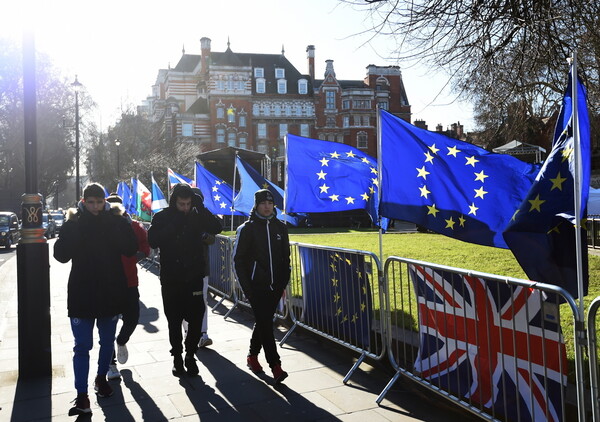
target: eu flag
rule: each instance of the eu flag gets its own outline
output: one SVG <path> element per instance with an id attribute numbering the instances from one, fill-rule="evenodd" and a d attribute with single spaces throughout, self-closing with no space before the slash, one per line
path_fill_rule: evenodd
<path id="1" fill-rule="evenodd" d="M 364 255 L 346 252 L 339 252 L 305 246 L 300 246 L 299 251 L 302 273 L 304 307 L 303 312 L 303 320 L 307 323 L 324 332 L 342 340 L 367 349 L 370 344 L 370 330 L 373 312 L 370 285 L 369 279 L 372 275 L 366 264 Z"/>
<path id="2" fill-rule="evenodd" d="M 491 153 L 477 146 L 416 127 L 393 115 L 381 110 L 381 147 L 382 177 L 380 214 L 385 217 L 412 222 L 435 232 L 471 243 L 497 247 L 507 248 L 502 233 L 529 190 L 539 169 L 536 165 L 525 163 L 512 156 Z"/>
<path id="3" fill-rule="evenodd" d="M 369 213 L 374 223 L 378 222 L 377 210 L 378 198 L 378 177 L 377 162 L 374 158 L 355 148 L 344 144 L 301 137 L 288 134 L 286 152 L 287 167 L 286 198 L 285 204 L 287 213 L 300 212 L 330 212 L 366 209 Z"/>
<path id="4" fill-rule="evenodd" d="M 514 214 L 513 218 L 504 235 L 506 241 L 514 255 L 530 279 L 557 285 L 564 288 L 574 297 L 578 297 L 575 231 L 574 180 L 575 174 L 573 124 L 573 118 L 579 118 L 580 147 L 582 168 L 580 217 L 585 219 L 585 208 L 589 194 L 590 166 L 590 127 L 586 103 L 586 91 L 581 81 L 577 81 L 577 93 L 578 116 L 573 116 L 572 99 L 572 82 L 570 77 L 563 101 L 562 108 L 556 125 L 552 149 L 528 195 Z M 587 253 L 584 253 L 583 266 L 583 277 L 584 291 L 587 292 L 588 277 L 587 264 Z M 582 251 L 587 250 L 585 233 L 581 227 Z"/>
<path id="5" fill-rule="evenodd" d="M 123 200 L 123 206 L 128 214 L 134 214 L 135 209 L 135 205 L 132 199 L 131 189 L 129 187 L 126 182 L 119 182 L 117 188 L 117 193 Z"/>
<path id="6" fill-rule="evenodd" d="M 258 190 L 263 189 L 267 189 L 272 193 L 275 200 L 275 207 L 278 209 L 277 214 L 277 218 L 282 221 L 287 222 L 295 226 L 298 225 L 297 218 L 286 214 L 283 207 L 283 197 L 284 193 L 281 188 L 265 178 L 257 172 L 254 168 L 237 156 L 236 157 L 236 165 L 238 173 L 240 176 L 241 187 L 239 193 L 234 199 L 234 208 L 239 211 L 249 214 L 254 205 L 254 193 Z"/>
<path id="7" fill-rule="evenodd" d="M 204 198 L 204 206 L 212 213 L 218 215 L 231 215 L 232 213 L 232 199 L 234 196 L 232 187 L 209 171 L 196 161 L 195 166 L 195 186 L 199 188 Z M 249 215 L 234 210 L 233 215 Z"/>

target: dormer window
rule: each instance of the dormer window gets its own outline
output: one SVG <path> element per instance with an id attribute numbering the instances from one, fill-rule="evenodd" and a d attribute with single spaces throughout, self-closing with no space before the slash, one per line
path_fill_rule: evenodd
<path id="1" fill-rule="evenodd" d="M 287 92 L 287 81 L 284 79 L 280 79 L 277 81 L 277 85 L 278 93 L 281 94 L 286 94 Z"/>
<path id="2" fill-rule="evenodd" d="M 285 77 L 285 69 L 281 68 L 275 68 L 275 78 L 278 79 L 284 79 Z"/>
<path id="3" fill-rule="evenodd" d="M 307 94 L 308 90 L 308 83 L 306 79 L 302 79 L 298 80 L 298 93 L 301 94 Z"/>
<path id="4" fill-rule="evenodd" d="M 264 78 L 264 68 L 260 68 L 256 67 L 258 68 L 254 68 L 254 77 L 257 78 Z"/>

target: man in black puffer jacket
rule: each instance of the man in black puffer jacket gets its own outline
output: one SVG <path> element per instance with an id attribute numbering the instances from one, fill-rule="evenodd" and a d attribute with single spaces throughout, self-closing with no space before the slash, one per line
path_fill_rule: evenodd
<path id="1" fill-rule="evenodd" d="M 193 192 L 191 187 L 185 184 L 177 184 L 173 189 L 168 207 L 154 215 L 148 234 L 149 245 L 153 248 L 160 248 L 160 276 L 164 310 L 168 323 L 171 351 L 174 361 L 173 374 L 178 375 L 184 372 L 182 355 L 183 347 L 182 323 L 185 319 L 188 323 L 188 329 L 185 341 L 185 364 L 188 374 L 195 375 L 199 373 L 195 357 L 201 335 L 202 322 L 205 309 L 203 294 L 203 280 L 205 273 L 204 240 L 210 235 L 216 235 L 222 231 L 221 221 L 205 208 L 200 197 Z"/>
<path id="2" fill-rule="evenodd" d="M 250 302 L 255 318 L 255 323 L 252 334 L 247 362 L 248 367 L 255 373 L 261 373 L 262 369 L 257 357 L 261 349 L 264 348 L 266 359 L 273 373 L 274 382 L 277 384 L 284 380 L 288 375 L 281 367 L 280 357 L 277 351 L 273 330 L 273 319 L 276 307 L 290 279 L 290 251 L 287 227 L 276 218 L 273 195 L 270 191 L 263 189 L 255 192 L 255 203 L 248 220 L 238 228 L 234 252 L 234 262 L 236 275 L 246 297 Z"/>
<path id="3" fill-rule="evenodd" d="M 137 239 L 127 219 L 109 212 L 110 207 L 105 201 L 105 192 L 103 187 L 97 183 L 87 184 L 83 192 L 84 198 L 79 203 L 77 209 L 69 209 L 67 220 L 61 228 L 61 234 L 54 246 L 54 258 L 60 262 L 65 263 L 71 260 L 72 264 L 68 284 L 68 312 L 75 341 L 73 363 L 75 378 L 75 385 L 78 395 L 74 406 L 68 414 L 73 415 L 91 413 L 88 391 L 89 353 L 93 345 L 93 333 L 94 323 L 98 327 L 100 347 L 98 362 L 98 370 L 94 385 L 98 397 L 107 397 L 113 394 L 113 390 L 108 383 L 106 377 L 113 351 L 117 321 L 125 307 L 127 294 L 127 282 L 121 260 L 121 255 L 134 256 L 137 250 Z"/>

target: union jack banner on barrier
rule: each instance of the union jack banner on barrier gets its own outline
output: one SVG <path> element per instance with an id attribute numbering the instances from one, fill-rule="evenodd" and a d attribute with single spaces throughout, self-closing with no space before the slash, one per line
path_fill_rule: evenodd
<path id="1" fill-rule="evenodd" d="M 418 296 L 420 339 L 419 350 L 415 364 L 415 371 L 432 384 L 466 401 L 480 405 L 497 418 L 522 421 L 562 421 L 564 413 L 563 407 L 567 368 L 564 342 L 560 334 L 556 302 L 550 304 L 544 300 L 544 293 L 536 289 L 489 283 L 485 279 L 409 264 L 409 273 Z"/>

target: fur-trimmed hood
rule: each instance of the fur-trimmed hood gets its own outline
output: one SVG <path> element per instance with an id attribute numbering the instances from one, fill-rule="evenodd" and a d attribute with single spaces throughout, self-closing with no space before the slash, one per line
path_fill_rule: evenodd
<path id="1" fill-rule="evenodd" d="M 85 208 L 83 201 L 79 201 L 76 208 L 74 207 L 68 209 L 66 215 L 65 221 L 72 220 L 76 221 L 79 217 L 80 213 L 84 212 Z M 106 202 L 104 210 L 109 212 L 114 215 L 122 216 L 126 215 L 125 209 L 122 204 L 118 203 L 110 203 Z"/>

